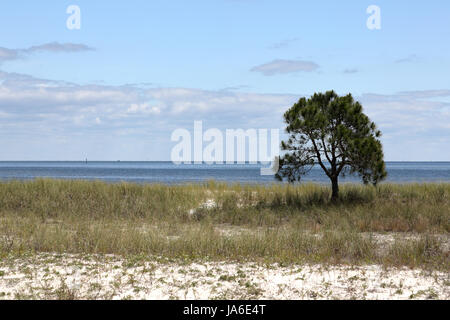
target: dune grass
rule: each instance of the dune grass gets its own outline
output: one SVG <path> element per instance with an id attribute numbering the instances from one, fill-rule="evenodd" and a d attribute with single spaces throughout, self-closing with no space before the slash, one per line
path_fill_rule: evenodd
<path id="1" fill-rule="evenodd" d="M 212 181 L 204 184 L 170 186 L 157 184 L 145 185 L 127 183 L 109 184 L 105 182 L 39 179 L 32 181 L 12 181 L 0 183 L 0 255 L 40 252 L 135 255 L 144 257 L 157 256 L 173 259 L 246 260 L 286 263 L 323 263 L 378 264 L 429 268 L 449 270 L 448 237 L 450 229 L 450 184 L 382 184 L 377 187 L 347 184 L 341 185 L 341 200 L 337 203 L 330 203 L 330 190 L 327 186 L 311 184 L 293 186 L 280 184 L 265 186 L 220 184 Z M 374 234 L 393 234 L 392 241 L 380 242 Z"/>

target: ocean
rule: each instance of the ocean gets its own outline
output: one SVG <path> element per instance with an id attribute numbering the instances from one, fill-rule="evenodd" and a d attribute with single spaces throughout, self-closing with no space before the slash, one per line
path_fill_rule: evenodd
<path id="1" fill-rule="evenodd" d="M 185 164 L 177 165 L 170 162 L 127 162 L 123 161 L 111 162 L 86 162 L 16 161 L 2 161 L 0 165 L 0 181 L 13 180 L 28 180 L 43 177 L 47 178 L 68 179 L 100 180 L 108 182 L 117 182 L 121 181 L 143 183 L 162 183 L 166 184 L 199 183 L 211 180 L 229 183 L 239 183 L 262 184 L 278 183 L 273 176 L 260 176 L 261 164 Z M 429 182 L 450 182 L 450 162 L 386 162 L 388 176 L 385 182 L 396 183 Z M 329 183 L 329 179 L 320 167 L 315 167 L 301 181 L 306 182 Z M 356 175 L 340 179 L 340 182 L 362 182 Z"/>

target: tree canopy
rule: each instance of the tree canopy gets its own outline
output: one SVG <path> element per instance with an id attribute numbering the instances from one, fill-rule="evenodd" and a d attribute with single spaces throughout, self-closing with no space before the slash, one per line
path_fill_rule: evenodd
<path id="1" fill-rule="evenodd" d="M 362 105 L 353 99 L 352 95 L 339 96 L 333 91 L 328 91 L 324 93 L 316 93 L 308 99 L 301 97 L 284 115 L 284 120 L 289 138 L 281 143 L 281 149 L 286 152 L 280 158 L 280 165 L 276 177 L 281 180 L 285 178 L 290 182 L 300 181 L 302 176 L 312 169 L 315 164 L 319 165 L 330 179 L 332 184 L 332 199 L 338 198 L 338 177 L 357 173 L 365 184 L 371 183 L 375 185 L 386 177 L 386 173 L 382 145 L 378 138 L 382 134 L 363 112 Z"/>

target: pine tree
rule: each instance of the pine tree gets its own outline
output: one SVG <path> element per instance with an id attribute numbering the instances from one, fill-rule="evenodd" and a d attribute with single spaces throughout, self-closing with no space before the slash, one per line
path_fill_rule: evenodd
<path id="1" fill-rule="evenodd" d="M 287 141 L 282 141 L 281 148 L 286 152 L 280 159 L 280 165 L 276 177 L 280 180 L 286 178 L 289 182 L 300 181 L 301 177 L 309 171 L 316 163 L 320 166 L 331 181 L 332 187 L 332 200 L 338 199 L 339 193 L 338 180 L 340 176 L 357 173 L 365 184 L 371 183 L 375 185 L 386 177 L 385 164 L 383 158 L 383 152 L 381 143 L 378 139 L 382 134 L 364 113 L 362 106 L 359 102 L 355 102 L 351 94 L 340 97 L 333 91 L 328 91 L 324 93 L 315 93 L 310 99 L 300 98 L 284 115 L 284 120 L 287 125 L 286 132 L 290 135 Z"/>

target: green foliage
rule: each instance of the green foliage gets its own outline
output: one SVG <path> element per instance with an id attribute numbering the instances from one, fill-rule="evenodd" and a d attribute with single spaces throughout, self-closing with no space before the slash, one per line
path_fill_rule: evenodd
<path id="1" fill-rule="evenodd" d="M 351 94 L 341 97 L 332 90 L 325 93 L 316 93 L 310 99 L 302 98 L 289 109 L 284 115 L 284 119 L 287 125 L 286 130 L 290 135 L 287 141 L 282 141 L 282 150 L 286 151 L 285 155 L 280 158 L 280 168 L 275 177 L 281 180 L 285 177 L 289 182 L 300 181 L 302 176 L 308 172 L 315 164 L 319 164 L 333 184 L 333 197 L 337 196 L 337 187 L 338 177 L 350 173 L 356 173 L 360 175 L 364 183 L 371 183 L 375 185 L 386 177 L 385 164 L 383 158 L 383 152 L 381 143 L 378 139 L 381 135 L 380 131 L 376 129 L 376 125 L 363 113 L 363 108 L 359 102 L 355 102 Z"/>

